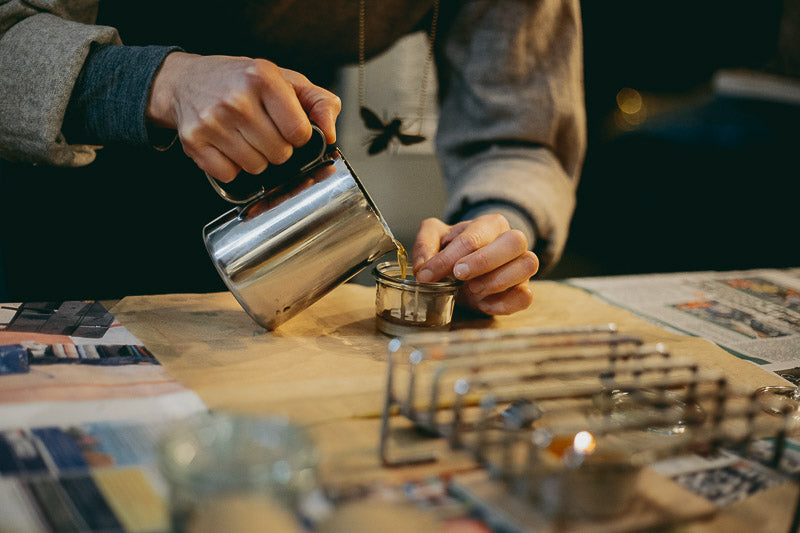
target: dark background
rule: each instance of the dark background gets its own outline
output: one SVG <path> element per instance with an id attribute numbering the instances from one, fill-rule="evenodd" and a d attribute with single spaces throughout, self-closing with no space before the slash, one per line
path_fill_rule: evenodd
<path id="1" fill-rule="evenodd" d="M 564 257 L 548 278 L 637 273 L 800 266 L 800 243 L 798 238 L 797 155 L 800 150 L 800 106 L 765 100 L 721 97 L 713 92 L 710 80 L 718 70 L 736 67 L 778 72 L 780 20 L 798 0 L 764 0 L 760 2 L 682 1 L 660 3 L 631 1 L 583 1 L 585 81 L 588 128 L 588 151 L 579 188 L 577 207 Z M 143 208 L 135 213 L 119 213 L 113 198 L 109 200 L 102 179 L 87 189 L 98 194 L 73 209 L 88 220 L 82 235 L 64 235 L 64 251 L 41 250 L 41 273 L 32 273 L 41 283 L 37 296 L 54 295 L 63 282 L 49 274 L 69 263 L 158 261 L 157 255 L 138 256 L 139 242 L 125 243 L 132 251 L 127 258 L 96 251 L 91 242 L 109 242 L 119 224 L 137 224 L 135 216 L 148 216 L 153 198 L 149 192 L 138 202 Z M 18 223 L 46 225 L 52 231 L 60 231 L 47 206 L 42 205 L 41 191 L 33 190 L 3 200 L 5 206 L 22 205 L 27 214 Z M 627 119 L 618 107 L 617 94 L 626 87 L 642 95 L 643 112 Z M 198 289 L 189 275 L 174 265 L 164 265 L 164 273 L 173 274 L 169 292 Z M 200 228 L 208 219 L 189 220 L 178 206 L 165 205 L 161 211 L 172 214 L 162 222 Z M 197 247 L 197 257 L 186 258 L 186 264 L 203 265 L 215 285 L 205 289 L 224 290 L 201 247 Z M 50 181 L 51 197 L 59 197 L 58 188 L 72 186 L 60 173 Z M 117 185 L 131 184 L 149 177 L 137 175 L 118 180 Z M 13 295 L 5 292 L 0 270 L 0 302 Z M 73 253 L 79 240 L 92 252 Z M 208 189 L 208 197 L 194 200 L 212 203 L 218 201 Z M 797 7 L 789 24 L 800 27 Z M 152 245 L 152 236 L 142 235 L 141 246 Z M 118 195 L 135 194 L 120 185 Z M 90 275 L 111 275 L 102 267 Z M 114 224 L 99 224 L 113 215 Z M 184 158 L 177 148 L 171 157 Z M 119 176 L 120 168 L 107 169 Z M 209 212 L 224 212 L 223 206 Z"/>
<path id="2" fill-rule="evenodd" d="M 765 101 L 715 97 L 709 82 L 716 71 L 730 67 L 777 71 L 778 37 L 784 2 L 600 2 L 584 1 L 583 6 L 588 151 L 578 193 L 577 206 L 565 255 L 549 278 L 689 270 L 800 266 L 797 184 L 800 143 L 800 112 L 797 106 Z M 637 125 L 625 124 L 615 98 L 622 88 L 632 88 L 642 94 L 647 118 Z M 790 23 L 800 29 L 797 8 Z"/>

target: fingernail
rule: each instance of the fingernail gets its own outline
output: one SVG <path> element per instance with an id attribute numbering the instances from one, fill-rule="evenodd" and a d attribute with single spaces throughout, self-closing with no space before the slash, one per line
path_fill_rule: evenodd
<path id="1" fill-rule="evenodd" d="M 462 280 L 467 278 L 471 272 L 469 268 L 466 264 L 462 263 L 456 265 L 453 270 L 455 277 Z"/>
<path id="2" fill-rule="evenodd" d="M 418 281 L 423 282 L 429 282 L 433 280 L 433 272 L 428 269 L 424 269 L 418 273 L 416 277 Z"/>

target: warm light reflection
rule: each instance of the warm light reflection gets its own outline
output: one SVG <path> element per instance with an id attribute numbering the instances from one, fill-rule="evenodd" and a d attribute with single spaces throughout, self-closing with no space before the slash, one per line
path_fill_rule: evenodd
<path id="1" fill-rule="evenodd" d="M 629 131 L 643 123 L 648 118 L 648 110 L 642 95 L 636 90 L 628 87 L 620 89 L 616 95 L 617 108 L 613 114 L 613 120 L 616 126 L 622 130 Z"/>
<path id="2" fill-rule="evenodd" d="M 642 110 L 643 105 L 643 101 L 640 93 L 634 89 L 630 88 L 623 88 L 617 93 L 616 98 L 617 104 L 619 108 L 623 113 L 631 115 L 638 113 Z"/>
<path id="3" fill-rule="evenodd" d="M 587 455 L 592 453 L 596 446 L 596 441 L 592 434 L 587 431 L 580 431 L 575 436 L 573 440 L 573 448 L 576 452 Z"/>

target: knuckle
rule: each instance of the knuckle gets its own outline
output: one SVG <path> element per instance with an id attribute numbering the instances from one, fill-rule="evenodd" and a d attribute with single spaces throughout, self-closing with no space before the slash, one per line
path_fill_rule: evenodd
<path id="1" fill-rule="evenodd" d="M 242 166 L 242 169 L 246 172 L 250 174 L 256 175 L 262 173 L 267 167 L 267 162 L 250 162 Z"/>
<path id="2" fill-rule="evenodd" d="M 503 215 L 494 213 L 482 215 L 478 218 L 483 222 L 488 223 L 496 227 L 507 229 L 510 227 L 508 221 Z"/>
<path id="3" fill-rule="evenodd" d="M 434 226 L 439 222 L 437 218 L 431 217 L 429 217 L 421 221 L 423 222 L 419 225 L 424 226 Z"/>
<path id="4" fill-rule="evenodd" d="M 334 94 L 333 93 L 331 100 L 331 105 L 336 114 L 340 113 L 342 109 L 342 101 L 340 97 Z"/>
<path id="5" fill-rule="evenodd" d="M 194 144 L 187 142 L 181 138 L 181 146 L 183 151 L 185 155 L 192 159 L 196 161 L 197 159 L 197 152 L 196 147 Z"/>
<path id="6" fill-rule="evenodd" d="M 506 230 L 510 229 L 510 225 L 507 218 L 503 215 L 497 214 L 495 219 L 494 220 L 495 223 L 505 230 Z"/>
<path id="7" fill-rule="evenodd" d="M 193 160 L 198 167 L 206 172 L 210 175 L 223 183 L 227 183 L 234 180 L 238 174 L 240 169 L 220 155 L 215 148 L 207 144 L 201 143 L 193 144 L 187 143 L 182 140 L 181 143 L 183 151 L 189 158 Z"/>
<path id="8" fill-rule="evenodd" d="M 487 214 L 489 215 L 485 215 L 493 222 L 499 224 L 506 220 L 505 217 L 499 214 Z"/>
<path id="9" fill-rule="evenodd" d="M 218 180 L 224 183 L 228 183 L 234 180 L 238 174 L 239 170 L 235 165 L 229 164 L 219 160 L 208 157 L 198 156 L 195 161 L 199 167 Z"/>
<path id="10" fill-rule="evenodd" d="M 443 223 L 438 219 L 433 217 L 429 217 L 423 220 L 422 220 L 419 226 L 419 232 L 430 232 L 428 233 L 436 232 Z"/>
<path id="11" fill-rule="evenodd" d="M 178 137 L 185 153 L 191 157 L 195 157 L 199 153 L 208 145 L 206 132 L 199 126 L 183 127 L 178 132 Z"/>
<path id="12" fill-rule="evenodd" d="M 520 256 L 523 267 L 531 276 L 535 274 L 538 270 L 539 266 L 539 261 L 537 256 L 531 251 L 527 251 Z"/>
<path id="13" fill-rule="evenodd" d="M 273 155 L 270 159 L 273 163 L 278 164 L 284 163 L 290 159 L 294 151 L 292 146 L 288 144 L 283 144 L 275 147 Z"/>
<path id="14" fill-rule="evenodd" d="M 290 79 L 294 79 L 295 83 L 298 83 L 302 85 L 311 85 L 310 80 L 303 74 L 299 72 L 288 69 L 282 68 L 278 68 L 279 71 L 284 78 Z"/>
<path id="15" fill-rule="evenodd" d="M 218 109 L 212 108 L 206 108 L 198 113 L 196 123 L 192 127 L 195 131 L 195 135 L 201 135 L 207 132 L 217 131 L 221 129 L 221 124 L 218 115 Z"/>
<path id="16" fill-rule="evenodd" d="M 215 171 L 214 175 L 223 182 L 228 183 L 232 181 L 237 177 L 238 171 L 234 168 L 226 166 L 222 167 Z"/>
<path id="17" fill-rule="evenodd" d="M 472 272 L 483 273 L 491 271 L 491 265 L 490 258 L 484 253 L 479 252 L 472 255 L 469 259 L 470 267 L 471 265 L 470 271 Z"/>
<path id="18" fill-rule="evenodd" d="M 520 252 L 527 249 L 527 239 L 524 233 L 517 229 L 512 229 L 505 232 L 506 237 L 510 242 L 513 246 L 515 250 L 519 250 Z"/>
<path id="19" fill-rule="evenodd" d="M 529 307 L 533 302 L 533 295 L 531 290 L 526 286 L 520 286 L 516 291 L 519 310 L 525 309 Z"/>
<path id="20" fill-rule="evenodd" d="M 183 146 L 185 152 L 189 155 L 189 151 L 194 151 L 198 143 L 198 133 L 197 128 L 188 126 L 183 126 L 178 131 L 178 136 Z"/>
<path id="21" fill-rule="evenodd" d="M 248 104 L 250 98 L 246 91 L 240 90 L 235 90 L 228 93 L 221 102 L 221 106 L 225 111 L 237 114 L 242 114 L 247 110 Z"/>
<path id="22" fill-rule="evenodd" d="M 294 124 L 287 125 L 288 134 L 286 135 L 286 139 L 291 145 L 299 147 L 305 144 L 310 140 L 312 132 L 310 127 L 310 123 L 305 119 L 299 119 L 294 121 Z"/>
<path id="23" fill-rule="evenodd" d="M 443 257 L 443 254 L 438 254 L 429 260 L 429 266 L 433 271 L 438 272 L 445 272 L 450 269 L 447 261 L 445 257 Z"/>
<path id="24" fill-rule="evenodd" d="M 458 245 L 470 253 L 479 249 L 482 245 L 482 240 L 481 235 L 475 232 L 469 232 L 465 231 L 459 235 L 456 239 Z"/>
<path id="25" fill-rule="evenodd" d="M 246 71 L 249 82 L 259 85 L 264 84 L 271 84 L 275 77 L 280 75 L 280 69 L 273 62 L 261 58 L 251 59 Z"/>

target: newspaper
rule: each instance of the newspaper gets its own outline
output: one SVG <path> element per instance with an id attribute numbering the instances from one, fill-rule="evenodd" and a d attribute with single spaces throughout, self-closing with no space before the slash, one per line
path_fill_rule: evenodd
<path id="1" fill-rule="evenodd" d="M 143 344 L 98 302 L 87 301 L 0 303 L 0 429 L 123 420 L 153 422 L 178 419 L 205 410 L 206 406 L 198 396 L 171 377 Z"/>
<path id="2" fill-rule="evenodd" d="M 795 383 L 800 383 L 800 268 L 719 272 L 715 271 L 569 279 L 567 283 L 585 290 L 616 305 L 627 309 L 647 320 L 677 332 L 702 337 L 715 343 L 737 356 L 751 361 Z"/>
<path id="3" fill-rule="evenodd" d="M 169 530 L 166 485 L 156 466 L 156 444 L 163 432 L 179 420 L 207 409 L 200 398 L 169 375 L 152 353 L 99 302 L 87 301 L 0 303 L 0 532 L 97 531 L 159 532 Z"/>
<path id="4" fill-rule="evenodd" d="M 800 472 L 800 452 L 797 441 L 788 440 L 781 461 L 780 468 L 771 468 L 766 466 L 774 456 L 774 439 L 766 439 L 753 442 L 749 450 L 749 457 L 732 451 L 723 449 L 705 456 L 695 455 L 682 456 L 661 461 L 650 465 L 655 471 L 674 480 L 688 490 L 705 498 L 720 508 L 742 500 L 765 489 L 785 483 Z"/>
<path id="5" fill-rule="evenodd" d="M 57 531 L 111 532 L 116 531 L 156 533 L 169 530 L 166 482 L 158 471 L 156 453 L 158 440 L 171 423 L 164 421 L 156 423 L 96 422 L 77 425 L 58 425 L 0 430 L 0 505 L 4 511 L 0 515 L 0 531 L 42 533 Z"/>

